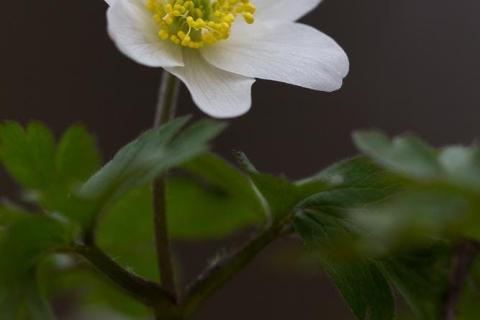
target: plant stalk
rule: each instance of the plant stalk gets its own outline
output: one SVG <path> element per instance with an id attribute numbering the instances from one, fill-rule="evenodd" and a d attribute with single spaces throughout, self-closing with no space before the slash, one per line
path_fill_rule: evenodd
<path id="1" fill-rule="evenodd" d="M 155 237 L 155 244 L 157 256 L 157 260 L 162 287 L 171 295 L 176 299 L 177 294 L 171 249 L 166 212 L 166 174 L 164 173 L 155 180 L 153 184 L 153 202 Z M 160 88 L 154 123 L 154 127 L 160 126 L 168 122 L 174 118 L 177 103 L 180 84 L 179 80 L 175 76 L 164 70 Z"/>
<path id="2" fill-rule="evenodd" d="M 275 240 L 292 232 L 292 228 L 291 224 L 288 220 L 287 223 L 275 225 L 250 238 L 247 242 L 228 250 L 209 266 L 204 271 L 189 287 L 185 296 L 181 304 L 184 316 L 188 317 L 197 310 L 200 305 L 211 297 L 215 292 L 223 287 L 225 283 L 232 279 L 235 275 L 246 267 L 261 251 Z"/>
<path id="3" fill-rule="evenodd" d="M 146 280 L 129 272 L 119 265 L 102 251 L 96 247 L 88 246 L 78 245 L 68 250 L 68 251 L 72 251 L 83 257 L 92 264 L 95 268 L 128 293 L 138 301 L 146 305 L 153 306 L 161 304 L 167 307 L 173 305 L 174 299 L 172 296 L 157 284 Z"/>

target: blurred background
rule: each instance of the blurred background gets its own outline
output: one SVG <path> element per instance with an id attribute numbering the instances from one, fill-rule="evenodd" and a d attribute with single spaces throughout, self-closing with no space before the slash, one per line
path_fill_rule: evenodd
<path id="1" fill-rule="evenodd" d="M 351 73 L 340 91 L 331 95 L 271 82 L 259 81 L 254 85 L 254 108 L 244 117 L 230 121 L 230 127 L 216 143 L 216 150 L 228 157 L 231 149 L 243 150 L 260 170 L 299 178 L 313 173 L 341 158 L 356 154 L 350 138 L 353 130 L 374 127 L 393 134 L 411 130 L 436 145 L 470 143 L 479 136 L 480 66 L 480 2 L 473 0 L 450 1 L 436 0 L 325 0 L 321 6 L 302 20 L 331 35 L 342 45 L 351 58 Z M 2 40 L 0 55 L 0 118 L 26 122 L 33 119 L 43 121 L 58 134 L 74 122 L 84 123 L 97 137 L 105 160 L 109 159 L 116 150 L 152 124 L 161 70 L 138 66 L 119 53 L 106 34 L 105 11 L 107 7 L 103 0 L 66 1 L 62 0 L 18 0 L 2 2 L 0 36 Z M 280 241 L 274 245 L 210 301 L 195 319 L 322 319 L 353 319 L 340 297 L 320 271 L 295 272 L 287 265 L 271 268 L 299 245 L 296 241 Z M 190 244 L 178 243 L 180 259 L 192 275 L 201 270 L 206 258 L 218 244 Z M 200 115 L 186 90 L 182 90 L 179 113 Z M 1 173 L 0 187 L 8 192 L 14 192 L 7 177 Z"/>

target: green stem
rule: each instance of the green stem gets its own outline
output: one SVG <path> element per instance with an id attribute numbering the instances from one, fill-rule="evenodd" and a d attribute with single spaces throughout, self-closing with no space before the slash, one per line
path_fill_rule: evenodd
<path id="1" fill-rule="evenodd" d="M 167 292 L 157 284 L 146 280 L 129 272 L 119 265 L 102 251 L 96 247 L 88 246 L 78 245 L 70 249 L 70 250 L 82 256 L 103 274 L 106 276 L 118 286 L 125 290 L 129 294 L 138 301 L 146 305 L 154 307 L 160 305 L 168 307 L 174 304 L 174 298 Z"/>
<path id="2" fill-rule="evenodd" d="M 157 256 L 157 260 L 160 276 L 161 283 L 164 289 L 174 297 L 178 296 L 177 295 L 171 249 L 166 213 L 166 200 L 165 196 L 166 190 L 166 184 L 165 173 L 154 181 L 153 186 L 153 203 L 154 217 L 155 239 L 155 244 Z M 164 71 L 160 89 L 154 124 L 155 127 L 160 126 L 173 119 L 177 103 L 180 83 L 178 79 L 166 71 Z"/>
<path id="3" fill-rule="evenodd" d="M 182 305 L 183 315 L 189 316 L 198 309 L 198 307 L 220 289 L 239 272 L 245 268 L 262 250 L 276 239 L 292 232 L 291 224 L 288 220 L 286 223 L 275 225 L 254 236 L 244 244 L 236 248 L 232 249 L 214 264 L 208 267 L 196 280 L 188 289 Z"/>
<path id="4" fill-rule="evenodd" d="M 154 127 L 160 126 L 170 121 L 174 118 L 177 104 L 178 100 L 178 96 L 180 87 L 180 81 L 174 76 L 168 72 L 164 71 L 162 76 L 162 80 L 160 86 L 157 105 L 154 123 Z"/>

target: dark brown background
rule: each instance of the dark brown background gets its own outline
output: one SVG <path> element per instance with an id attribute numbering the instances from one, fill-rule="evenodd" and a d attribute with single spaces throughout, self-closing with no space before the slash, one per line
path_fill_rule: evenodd
<path id="1" fill-rule="evenodd" d="M 230 128 L 217 143 L 217 149 L 226 155 L 231 148 L 244 150 L 260 169 L 296 178 L 309 174 L 338 159 L 355 153 L 349 136 L 354 129 L 377 127 L 392 133 L 414 131 L 435 144 L 467 143 L 475 139 L 479 134 L 480 68 L 480 2 L 476 0 L 328 0 L 304 20 L 332 36 L 345 48 L 351 59 L 351 72 L 342 90 L 332 95 L 260 80 L 254 87 L 254 107 L 248 115 L 231 121 Z M 2 2 L 0 13 L 0 118 L 24 121 L 35 119 L 43 120 L 58 133 L 74 122 L 83 122 L 98 136 L 100 145 L 107 159 L 117 149 L 151 124 L 160 71 L 135 65 L 117 51 L 105 33 L 105 5 L 102 0 L 18 0 Z M 301 275 L 273 269 L 266 253 L 210 302 L 196 319 L 352 319 L 336 293 L 321 275 Z M 187 92 L 182 91 L 180 113 L 198 113 Z M 201 260 L 194 249 L 185 261 L 199 267 Z M 287 244 L 282 242 L 269 252 L 280 252 Z M 8 182 L 0 182 L 1 187 L 11 186 Z"/>

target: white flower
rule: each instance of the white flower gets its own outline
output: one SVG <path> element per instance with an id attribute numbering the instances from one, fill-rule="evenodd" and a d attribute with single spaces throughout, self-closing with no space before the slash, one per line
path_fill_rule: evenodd
<path id="1" fill-rule="evenodd" d="M 349 68 L 348 58 L 343 50 L 333 39 L 313 28 L 295 21 L 316 7 L 322 0 L 106 0 L 110 5 L 107 13 L 109 34 L 121 51 L 136 62 L 152 67 L 162 67 L 182 80 L 188 88 L 196 104 L 208 115 L 219 118 L 240 116 L 249 110 L 251 105 L 251 87 L 257 78 L 279 81 L 316 90 L 331 92 L 340 88 Z"/>

